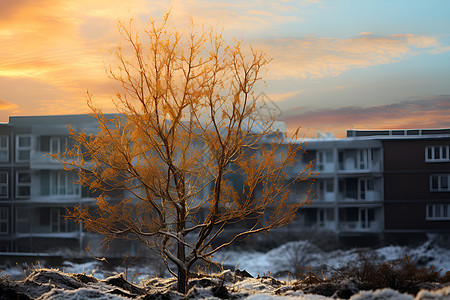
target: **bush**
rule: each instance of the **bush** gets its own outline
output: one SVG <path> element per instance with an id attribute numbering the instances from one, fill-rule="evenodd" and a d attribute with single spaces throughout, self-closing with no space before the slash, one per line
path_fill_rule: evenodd
<path id="1" fill-rule="evenodd" d="M 366 290 L 372 290 L 385 288 L 389 288 L 408 293 L 415 294 L 425 285 L 431 283 L 448 282 L 448 276 L 441 277 L 439 272 L 433 267 L 426 268 L 422 267 L 418 268 L 410 262 L 408 255 L 406 255 L 401 259 L 379 263 L 373 255 L 365 255 L 360 252 L 359 255 L 360 259 L 353 265 L 341 268 L 334 273 L 332 279 L 354 278 L 361 282 L 361 289 Z"/>

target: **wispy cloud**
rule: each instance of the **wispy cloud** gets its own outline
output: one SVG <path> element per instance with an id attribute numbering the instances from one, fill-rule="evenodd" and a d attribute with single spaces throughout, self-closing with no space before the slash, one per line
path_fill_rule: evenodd
<path id="1" fill-rule="evenodd" d="M 275 93 L 267 94 L 267 95 L 270 99 L 271 100 L 275 102 L 280 102 L 295 96 L 302 92 L 302 89 L 298 90 L 281 93 Z"/>
<path id="2" fill-rule="evenodd" d="M 187 23 L 190 15 L 197 24 L 209 24 L 223 26 L 227 31 L 237 35 L 244 32 L 250 36 L 254 33 L 264 33 L 280 25 L 303 22 L 303 7 L 321 5 L 319 0 L 305 0 L 263 1 L 257 0 L 239 1 L 174 0 L 170 2 L 163 0 L 150 1 L 146 0 L 123 1 L 119 0 L 17 0 L 13 1 L 0 1 L 0 44 L 5 46 L 0 48 L 0 100 L 1 119 L 9 111 L 24 114 L 38 112 L 42 114 L 82 112 L 79 108 L 84 106 L 86 88 L 93 92 L 97 103 L 105 108 L 111 107 L 110 98 L 113 89 L 105 74 L 105 52 L 118 42 L 117 19 L 127 20 L 131 17 L 145 21 L 148 15 L 158 18 L 171 8 L 171 24 L 177 27 Z M 366 32 L 351 38 L 339 38 L 314 36 L 258 40 L 249 42 L 266 50 L 274 59 L 269 68 L 268 79 L 305 78 L 320 78 L 336 76 L 353 69 L 397 62 L 421 53 L 439 54 L 450 51 L 450 47 L 441 45 L 439 39 L 433 36 L 407 34 L 377 35 Z M 336 129 L 343 124 L 348 127 L 349 120 L 357 125 L 369 119 L 367 126 L 377 125 L 383 115 L 389 119 L 392 126 L 397 119 L 400 125 L 407 124 L 407 117 L 401 113 L 395 116 L 375 110 L 376 106 L 370 108 L 358 107 L 349 107 L 328 111 L 291 112 L 286 118 L 291 127 L 300 123 L 307 127 Z M 449 114 L 448 107 L 420 113 L 404 105 L 404 108 L 422 122 L 438 125 L 437 120 L 444 122 L 443 111 Z M 291 87 L 289 92 L 267 95 L 275 102 L 286 100 L 303 91 Z M 20 80 L 13 85 L 2 84 L 4 78 Z M 28 92 L 16 92 L 20 83 L 30 84 L 21 86 Z M 425 100 L 427 105 L 438 99 Z M 410 123 L 419 122 L 411 118 Z M 415 105 L 424 106 L 419 101 Z M 417 118 L 422 113 L 424 118 Z"/>
<path id="3" fill-rule="evenodd" d="M 418 54 L 426 52 L 431 54 L 435 54 L 449 51 L 448 47 L 441 47 L 437 38 L 430 36 L 420 36 L 409 34 L 395 34 L 384 36 L 378 36 L 368 33 L 363 33 L 355 37 L 346 39 L 340 38 L 328 38 L 317 36 L 310 36 L 302 38 L 290 38 L 258 41 L 257 44 L 273 56 L 273 61 L 270 68 L 269 77 L 277 79 L 294 78 L 321 78 L 339 75 L 352 69 L 365 68 L 376 65 L 394 63 Z"/>
<path id="4" fill-rule="evenodd" d="M 327 131 L 341 137 L 345 134 L 345 130 L 350 129 L 354 126 L 357 129 L 400 129 L 423 128 L 450 128 L 450 95 L 446 95 L 427 99 L 402 101 L 402 102 L 386 105 L 364 107 L 360 106 L 347 106 L 334 109 L 306 110 L 302 108 L 293 109 L 283 114 L 283 119 L 287 124 L 288 130 L 293 130 L 299 127 L 303 127 L 309 136 L 314 136 L 317 130 Z"/>
<path id="5" fill-rule="evenodd" d="M 9 110 L 14 109 L 18 106 L 16 104 L 8 102 L 8 101 L 1 99 L 0 100 L 0 110 Z"/>
<path id="6" fill-rule="evenodd" d="M 319 3 L 311 3 L 307 0 L 293 1 L 265 1 L 255 0 L 243 1 L 239 0 L 219 1 L 197 0 L 173 0 L 171 7 L 171 16 L 174 21 L 179 23 L 185 23 L 188 16 L 192 16 L 194 20 L 197 24 L 209 24 L 222 26 L 229 32 L 239 35 L 245 31 L 246 34 L 253 33 L 261 33 L 278 25 L 293 21 L 302 21 L 302 13 L 301 9 L 303 6 L 316 5 Z"/>
<path id="7" fill-rule="evenodd" d="M 106 52 L 118 43 L 117 20 L 140 19 L 148 22 L 148 16 L 159 18 L 171 8 L 171 25 L 178 27 L 188 22 L 191 15 L 198 24 L 209 24 L 222 26 L 232 31 L 238 28 L 252 30 L 263 30 L 278 22 L 284 22 L 291 18 L 298 19 L 291 14 L 295 6 L 291 0 L 282 3 L 268 2 L 263 7 L 258 0 L 244 2 L 240 1 L 215 2 L 198 0 L 175 1 L 169 2 L 162 0 L 153 1 L 137 0 L 130 2 L 119 0 L 100 0 L 96 1 L 84 0 L 19 0 L 15 1 L 0 1 L 0 44 L 8 47 L 0 47 L 0 78 L 25 78 L 45 83 L 49 88 L 50 94 L 64 94 L 60 101 L 68 103 L 59 107 L 75 107 L 84 104 L 84 93 L 88 88 L 96 94 L 96 100 L 107 106 L 111 89 L 105 74 L 105 58 L 110 54 Z M 51 113 L 55 111 L 53 97 L 49 95 L 49 99 L 39 98 L 41 113 Z M 0 97 L 8 100 L 0 91 Z M 27 108 L 19 109 L 22 114 Z"/>

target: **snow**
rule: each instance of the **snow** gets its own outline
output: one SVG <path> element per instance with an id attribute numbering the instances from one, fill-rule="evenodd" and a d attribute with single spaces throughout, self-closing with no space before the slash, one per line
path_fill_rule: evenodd
<path id="1" fill-rule="evenodd" d="M 366 255 L 372 255 L 380 262 L 402 259 L 407 254 L 411 262 L 418 266 L 428 267 L 435 266 L 439 272 L 441 268 L 443 273 L 450 270 L 450 250 L 442 248 L 429 241 L 418 247 L 394 246 L 388 246 L 375 249 L 361 249 L 339 250 L 325 252 L 306 241 L 298 241 L 296 242 L 290 242 L 266 253 L 245 251 L 223 251 L 215 255 L 214 259 L 227 267 L 245 270 L 254 276 L 268 274 L 276 276 L 289 273 L 293 276 L 298 272 L 297 266 L 304 268 L 311 267 L 317 275 L 323 271 L 325 275 L 334 270 L 346 265 L 359 259 L 359 253 Z"/>
<path id="2" fill-rule="evenodd" d="M 386 299 L 405 300 L 414 300 L 413 296 L 407 294 L 403 294 L 391 289 L 380 289 L 382 290 L 370 291 L 362 291 L 357 294 L 352 296 L 351 299 L 354 300 L 382 300 Z"/>
<path id="3" fill-rule="evenodd" d="M 128 299 L 123 297 L 111 294 L 105 293 L 95 289 L 91 288 L 80 288 L 76 290 L 53 289 L 36 299 L 41 300 L 74 300 L 87 299 L 108 300 L 119 300 Z"/>
<path id="4" fill-rule="evenodd" d="M 418 293 L 416 297 L 416 300 L 446 300 L 450 299 L 450 285 L 446 287 L 436 291 L 433 291 L 423 290 Z"/>
<path id="5" fill-rule="evenodd" d="M 317 271 L 322 269 L 324 276 L 333 270 L 346 265 L 359 259 L 359 253 L 363 252 L 370 257 L 379 261 L 390 261 L 403 258 L 406 253 L 413 264 L 426 267 L 435 266 L 444 273 L 450 269 L 449 250 L 439 247 L 430 241 L 418 247 L 390 246 L 374 249 L 354 249 L 325 252 L 306 241 L 289 242 L 266 253 L 246 251 L 221 251 L 214 258 L 230 269 L 218 274 L 206 275 L 201 278 L 194 278 L 190 280 L 191 287 L 187 299 L 217 299 L 228 296 L 234 299 L 269 300 L 312 300 L 335 299 L 338 294 L 332 290 L 333 295 L 321 296 L 314 293 L 294 279 L 297 266 L 312 267 L 315 274 L 322 274 Z M 149 265 L 138 266 L 127 270 L 129 274 L 144 274 L 128 278 L 122 274 L 111 275 L 111 270 L 107 270 L 97 261 L 78 264 L 68 261 L 61 266 L 61 270 L 53 269 L 38 269 L 32 268 L 25 271 L 30 274 L 23 279 L 24 270 L 16 268 L 7 268 L 0 275 L 0 293 L 15 291 L 26 295 L 34 299 L 46 300 L 65 299 L 89 299 L 110 300 L 136 298 L 147 293 L 153 294 L 151 298 L 182 300 L 185 296 L 176 292 L 176 280 L 172 278 L 148 277 L 143 270 L 149 270 Z M 373 291 L 359 291 L 350 278 L 334 284 L 342 291 L 352 291 L 351 300 L 379 300 L 383 299 L 400 300 L 450 300 L 450 286 L 433 291 L 422 290 L 415 296 L 401 293 L 391 289 L 384 289 Z M 245 277 L 238 269 L 246 271 L 257 278 Z M 120 272 L 125 273 L 123 268 L 115 268 Z M 15 276 L 15 280 L 4 275 Z M 19 298 L 16 294 L 10 297 Z"/>
<path id="6" fill-rule="evenodd" d="M 0 291 L 10 293 L 2 295 L 11 298 L 19 298 L 25 295 L 34 299 L 45 300 L 82 299 L 117 300 L 134 298 L 143 299 L 159 299 L 170 299 L 179 300 L 186 298 L 175 291 L 176 281 L 172 278 L 151 278 L 136 285 L 125 280 L 121 274 L 109 277 L 104 280 L 98 280 L 91 276 L 83 274 L 71 274 L 52 269 L 35 270 L 24 280 L 14 282 L 4 278 L 0 281 Z M 190 290 L 186 299 L 215 299 L 224 298 L 258 300 L 323 300 L 336 299 L 335 295 L 328 297 L 306 293 L 305 291 L 299 290 L 298 285 L 283 282 L 268 276 L 253 278 L 241 277 L 228 270 L 220 274 L 208 275 L 189 281 L 195 285 Z M 384 289 L 373 291 L 361 291 L 349 298 L 353 300 L 439 300 L 450 299 L 450 285 L 439 290 L 431 291 L 423 290 L 418 293 L 416 297 L 390 289 Z M 15 290 L 16 294 L 12 294 L 10 290 Z"/>
<path id="7" fill-rule="evenodd" d="M 249 297 L 246 299 L 253 300 L 283 300 L 287 299 L 306 300 L 315 300 L 330 299 L 330 298 L 318 295 L 306 295 L 308 296 L 302 295 L 295 295 L 281 296 L 277 296 L 261 294 L 257 294 Z"/>

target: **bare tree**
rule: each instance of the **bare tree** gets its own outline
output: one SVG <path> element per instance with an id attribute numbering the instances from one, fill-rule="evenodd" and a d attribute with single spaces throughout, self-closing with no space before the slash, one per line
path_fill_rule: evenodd
<path id="1" fill-rule="evenodd" d="M 215 252 L 248 235 L 267 231 L 291 223 L 296 213 L 310 198 L 292 199 L 290 187 L 300 181 L 309 180 L 310 165 L 297 172 L 293 179 L 285 174 L 299 159 L 302 152 L 300 145 L 289 141 L 276 127 L 276 122 L 259 117 L 258 111 L 261 107 L 254 95 L 255 84 L 261 80 L 261 69 L 269 62 L 265 54 L 250 47 L 244 48 L 240 41 L 227 44 L 221 34 L 216 34 L 213 29 L 198 28 L 192 24 L 189 32 L 184 34 L 168 28 L 167 15 L 160 26 L 152 20 L 140 36 L 133 23 L 118 25 L 125 44 L 114 53 L 118 64 L 110 69 L 109 74 L 120 86 L 114 99 L 119 114 L 114 118 L 107 117 L 93 103 L 92 97 L 88 94 L 88 104 L 99 123 L 98 133 L 92 134 L 71 130 L 72 137 L 77 141 L 75 148 L 66 152 L 63 160 L 67 169 L 79 172 L 79 182 L 102 194 L 96 198 L 97 208 L 94 213 L 85 207 L 75 207 L 68 217 L 83 223 L 86 229 L 103 235 L 106 243 L 118 238 L 137 239 L 150 248 L 156 248 L 171 273 L 178 278 L 178 292 L 186 293 L 189 269 L 198 260 L 208 261 Z M 227 226 L 245 220 L 247 225 L 219 246 L 212 242 L 222 234 Z M 233 174 L 242 177 L 243 184 L 238 190 L 229 178 Z M 106 195 L 111 191 L 122 191 L 121 201 L 114 201 Z M 175 265 L 177 270 L 171 270 L 169 261 Z"/>

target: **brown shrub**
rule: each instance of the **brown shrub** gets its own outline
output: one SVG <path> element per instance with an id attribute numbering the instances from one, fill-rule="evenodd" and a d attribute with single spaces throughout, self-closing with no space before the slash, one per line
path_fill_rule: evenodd
<path id="1" fill-rule="evenodd" d="M 433 266 L 428 268 L 422 267 L 419 268 L 410 262 L 408 255 L 406 255 L 401 259 L 379 263 L 373 256 L 369 256 L 359 253 L 360 259 L 353 265 L 341 268 L 333 275 L 334 279 L 351 278 L 355 278 L 361 282 L 361 289 L 368 290 L 372 290 L 386 288 L 391 288 L 403 292 L 407 292 L 412 294 L 416 294 L 424 284 L 442 282 L 449 279 L 445 277 L 441 277 L 439 273 Z"/>

